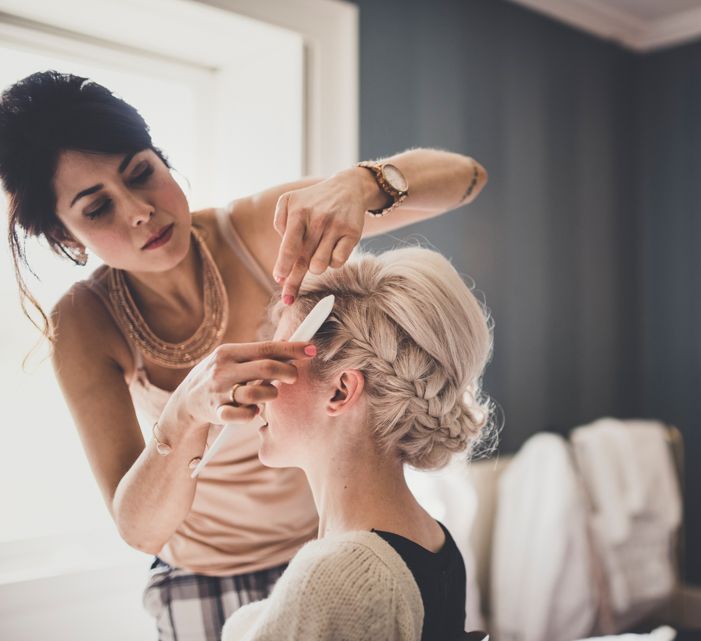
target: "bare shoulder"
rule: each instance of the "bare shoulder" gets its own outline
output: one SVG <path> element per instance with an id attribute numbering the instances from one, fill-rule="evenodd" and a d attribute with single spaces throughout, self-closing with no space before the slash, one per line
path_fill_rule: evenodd
<path id="1" fill-rule="evenodd" d="M 143 449 L 144 442 L 124 375 L 134 367 L 129 348 L 102 300 L 83 283 L 76 283 L 58 302 L 51 314 L 55 329 L 55 340 L 52 358 L 55 373 L 65 400 L 70 410 L 92 469 L 108 508 L 113 514 L 113 500 L 118 484 Z"/>
<path id="2" fill-rule="evenodd" d="M 133 366 L 131 352 L 124 338 L 111 315 L 99 297 L 84 284 L 79 282 L 73 285 L 59 300 L 51 311 L 51 319 L 55 333 L 55 340 L 53 354 L 54 365 L 60 378 L 62 368 L 77 364 L 84 360 L 101 360 L 109 362 L 120 370 L 128 372 Z"/>
<path id="3" fill-rule="evenodd" d="M 208 245 L 210 249 L 216 252 L 222 245 L 222 241 L 217 222 L 216 208 L 208 208 L 192 212 L 192 224 L 199 230 L 203 232 Z"/>
<path id="4" fill-rule="evenodd" d="M 317 177 L 308 177 L 274 186 L 251 195 L 233 200 L 226 207 L 232 223 L 246 245 L 263 267 L 271 273 L 274 267 L 281 241 L 281 237 L 273 227 L 274 216 L 278 200 L 285 193 L 310 186 L 319 182 L 324 179 Z"/>

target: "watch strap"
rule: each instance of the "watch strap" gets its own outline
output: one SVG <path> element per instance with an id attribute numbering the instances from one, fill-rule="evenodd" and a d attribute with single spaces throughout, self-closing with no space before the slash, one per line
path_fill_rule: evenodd
<path id="1" fill-rule="evenodd" d="M 385 215 L 401 204 L 408 194 L 408 191 L 401 191 L 393 187 L 385 178 L 383 172 L 384 164 L 373 161 L 363 161 L 356 163 L 356 166 L 366 168 L 372 172 L 380 189 L 392 199 L 392 203 L 387 207 L 381 209 L 371 210 L 367 210 L 368 215 L 375 217 L 380 217 Z"/>

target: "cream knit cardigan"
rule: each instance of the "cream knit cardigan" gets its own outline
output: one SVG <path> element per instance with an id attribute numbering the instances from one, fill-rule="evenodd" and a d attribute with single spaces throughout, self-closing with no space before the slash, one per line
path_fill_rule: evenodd
<path id="1" fill-rule="evenodd" d="M 367 531 L 356 531 L 312 541 L 303 546 L 275 585 L 269 599 L 242 606 L 226 621 L 222 635 L 222 641 L 398 641 L 420 641 L 424 615 L 420 592 L 411 572 L 394 548 L 378 535 Z"/>

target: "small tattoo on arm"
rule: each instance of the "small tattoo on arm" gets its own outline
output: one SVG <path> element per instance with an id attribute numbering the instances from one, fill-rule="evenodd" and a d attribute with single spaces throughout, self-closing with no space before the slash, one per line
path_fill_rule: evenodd
<path id="1" fill-rule="evenodd" d="M 472 193 L 477 183 L 479 174 L 477 163 L 473 163 L 473 173 L 471 181 L 462 197 L 460 199 L 458 203 L 459 204 L 463 203 Z"/>

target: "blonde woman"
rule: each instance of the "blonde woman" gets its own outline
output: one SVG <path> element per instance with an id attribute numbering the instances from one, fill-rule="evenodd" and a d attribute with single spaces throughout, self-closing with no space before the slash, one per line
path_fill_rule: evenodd
<path id="1" fill-rule="evenodd" d="M 419 505 L 404 481 L 403 467 L 434 469 L 445 465 L 452 456 L 470 449 L 490 419 L 490 404 L 480 393 L 480 381 L 491 352 L 491 329 L 484 309 L 448 261 L 434 251 L 408 247 L 375 256 L 361 253 L 340 269 L 317 276 L 308 275 L 294 304 L 286 310 L 279 302 L 271 310 L 271 320 L 277 324 L 275 340 L 285 340 L 320 298 L 332 293 L 336 297 L 333 311 L 314 339 L 317 357 L 296 363 L 299 375 L 295 383 L 275 382 L 279 394 L 264 407 L 267 426 L 260 428 L 260 460 L 269 467 L 298 467 L 306 473 L 320 518 L 318 539 L 301 548 L 266 600 L 241 608 L 224 626 L 223 641 L 394 639 L 404 641 L 453 640 L 462 638 L 465 620 L 465 567 L 451 534 Z"/>

